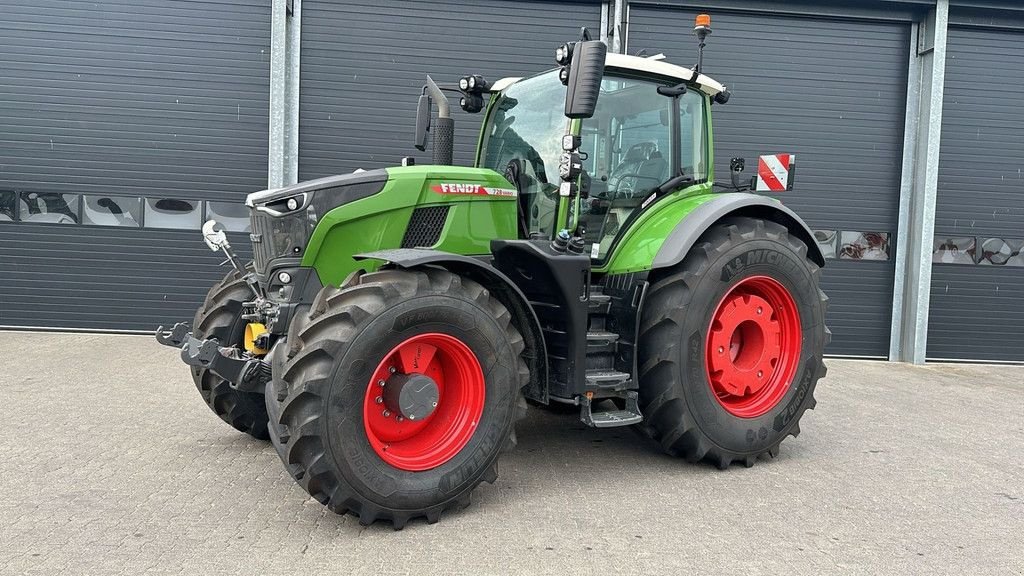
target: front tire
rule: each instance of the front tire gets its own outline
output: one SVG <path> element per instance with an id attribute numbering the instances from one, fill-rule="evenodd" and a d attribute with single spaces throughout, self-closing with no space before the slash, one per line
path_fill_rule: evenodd
<path id="1" fill-rule="evenodd" d="M 253 294 L 244 280 L 237 271 L 233 270 L 217 284 L 210 289 L 202 305 L 197 311 L 193 323 L 193 335 L 200 339 L 216 338 L 222 346 L 242 345 L 246 323 L 242 316 L 243 302 L 253 299 Z M 199 392 L 211 410 L 224 421 L 236 429 L 261 440 L 269 440 L 267 427 L 268 419 L 263 394 L 239 391 L 231 387 L 230 383 L 206 368 L 192 367 L 191 374 Z"/>
<path id="2" fill-rule="evenodd" d="M 275 417 L 276 445 L 287 470 L 310 495 L 339 514 L 352 513 L 366 526 L 377 520 L 389 520 L 397 530 L 417 516 L 435 522 L 444 510 L 468 505 L 470 492 L 483 481 L 495 481 L 498 453 L 514 444 L 514 423 L 525 407 L 521 392 L 529 379 L 522 337 L 512 324 L 510 312 L 481 285 L 438 268 L 387 270 L 358 277 L 342 288 L 324 287 L 308 313 L 295 318 L 286 342 L 273 352 L 274 379 L 266 397 Z"/>
<path id="3" fill-rule="evenodd" d="M 826 371 L 821 356 L 830 336 L 823 320 L 827 299 L 819 287 L 820 268 L 807 257 L 807 246 L 777 223 L 753 218 L 733 218 L 716 225 L 706 232 L 679 266 L 652 279 L 641 322 L 638 361 L 640 377 L 639 404 L 647 418 L 641 429 L 659 442 L 666 452 L 694 461 L 706 459 L 724 469 L 737 460 L 749 466 L 761 455 L 776 456 L 783 438 L 799 434 L 799 421 L 806 410 L 814 407 L 813 388 Z"/>

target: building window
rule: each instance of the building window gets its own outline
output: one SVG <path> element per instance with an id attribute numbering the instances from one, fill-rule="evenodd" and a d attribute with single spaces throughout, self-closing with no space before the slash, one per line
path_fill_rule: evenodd
<path id="1" fill-rule="evenodd" d="M 40 192 L 29 192 L 21 191 L 20 196 L 19 217 L 21 221 L 37 223 L 72 224 L 79 224 L 79 211 L 80 197 L 75 194 Z"/>
<path id="2" fill-rule="evenodd" d="M 888 261 L 890 257 L 889 242 L 889 233 L 876 232 L 841 231 L 840 239 L 839 259 L 861 260 Z"/>
<path id="3" fill-rule="evenodd" d="M 223 225 L 224 230 L 232 232 L 251 232 L 249 208 L 244 203 L 238 202 L 206 202 L 207 215 L 207 219 L 212 219 Z"/>
<path id="4" fill-rule="evenodd" d="M 837 256 L 837 246 L 838 232 L 831 230 L 813 230 L 815 240 L 825 259 L 835 259 Z"/>
<path id="5" fill-rule="evenodd" d="M 980 254 L 978 264 L 985 265 L 1024 267 L 1024 239 L 994 238 L 982 238 L 980 246 Z"/>
<path id="6" fill-rule="evenodd" d="M 201 201 L 161 198 L 146 198 L 145 203 L 144 222 L 146 228 L 164 228 L 197 230 L 201 228 L 202 220 L 202 205 Z"/>
<path id="7" fill-rule="evenodd" d="M 115 197 L 86 195 L 84 198 L 82 215 L 84 224 L 103 226 L 140 227 L 142 210 L 140 197 Z"/>
<path id="8" fill-rule="evenodd" d="M 12 221 L 16 219 L 17 215 L 17 194 L 15 191 L 7 190 L 0 190 L 0 221 Z"/>
<path id="9" fill-rule="evenodd" d="M 934 241 L 932 263 L 953 264 L 975 264 L 976 240 L 974 237 L 936 237 Z"/>

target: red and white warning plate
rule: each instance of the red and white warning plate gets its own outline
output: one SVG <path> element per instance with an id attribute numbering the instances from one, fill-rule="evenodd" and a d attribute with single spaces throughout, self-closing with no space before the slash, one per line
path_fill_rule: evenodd
<path id="1" fill-rule="evenodd" d="M 517 191 L 514 189 L 496 188 L 488 187 L 478 184 L 466 183 L 440 183 L 432 186 L 431 188 L 435 193 L 447 195 L 483 195 L 513 197 L 517 196 Z"/>
<path id="2" fill-rule="evenodd" d="M 795 154 L 784 153 L 780 154 L 763 155 L 759 157 L 758 170 L 756 180 L 756 191 L 770 191 L 774 192 L 791 191 L 793 187 L 795 167 Z"/>

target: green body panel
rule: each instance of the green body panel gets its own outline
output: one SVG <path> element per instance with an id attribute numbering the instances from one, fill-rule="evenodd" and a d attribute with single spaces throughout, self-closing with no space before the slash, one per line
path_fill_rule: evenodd
<path id="1" fill-rule="evenodd" d="M 594 268 L 595 272 L 615 274 L 649 270 L 656 254 L 672 230 L 684 220 L 694 209 L 717 196 L 711 192 L 711 183 L 701 183 L 673 193 L 657 201 L 637 219 L 616 243 L 605 263 Z"/>
<path id="2" fill-rule="evenodd" d="M 491 188 L 509 190 L 514 188 L 500 174 L 488 169 L 468 167 L 426 165 L 388 168 L 388 181 L 380 193 L 333 208 L 321 217 L 309 241 L 301 265 L 314 267 L 324 285 L 338 285 L 352 272 L 358 269 L 370 270 L 380 264 L 372 261 L 356 261 L 351 257 L 356 254 L 400 247 L 414 209 L 427 206 L 450 206 L 447 220 L 438 242 L 430 248 L 462 255 L 489 255 L 491 239 L 514 239 L 518 235 L 516 197 L 465 193 L 439 193 L 432 187 L 443 184 L 473 184 Z"/>

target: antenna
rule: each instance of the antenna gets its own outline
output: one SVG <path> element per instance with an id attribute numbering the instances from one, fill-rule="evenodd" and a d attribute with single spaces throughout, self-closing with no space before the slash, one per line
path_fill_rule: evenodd
<path id="1" fill-rule="evenodd" d="M 711 26 L 711 19 L 709 14 L 700 14 L 696 16 L 695 23 L 694 32 L 699 41 L 698 58 L 697 65 L 694 72 L 698 74 L 702 71 L 702 63 L 706 37 L 712 33 Z"/>

